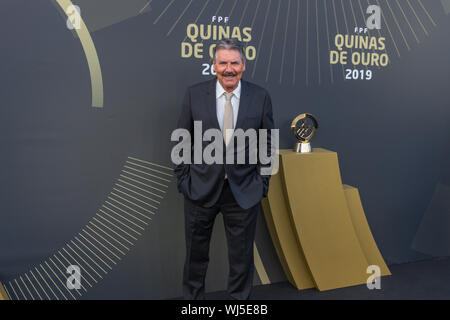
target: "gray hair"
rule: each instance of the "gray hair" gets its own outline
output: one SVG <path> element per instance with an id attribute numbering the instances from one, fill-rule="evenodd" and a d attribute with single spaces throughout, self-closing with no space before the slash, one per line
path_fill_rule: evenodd
<path id="1" fill-rule="evenodd" d="M 242 62 L 245 62 L 245 56 L 244 49 L 242 45 L 238 40 L 232 39 L 222 39 L 217 42 L 215 48 L 214 47 L 213 59 L 214 63 L 216 61 L 217 51 L 221 49 L 231 50 L 235 50 L 239 52 L 241 57 Z"/>

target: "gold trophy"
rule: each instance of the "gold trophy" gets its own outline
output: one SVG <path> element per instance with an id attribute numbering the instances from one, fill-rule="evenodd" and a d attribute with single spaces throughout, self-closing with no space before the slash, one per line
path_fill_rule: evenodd
<path id="1" fill-rule="evenodd" d="M 311 153 L 311 148 L 310 141 L 314 135 L 318 127 L 318 122 L 311 114 L 305 113 L 299 115 L 292 121 L 291 125 L 291 129 L 295 136 L 299 142 L 296 143 L 294 147 L 294 151 L 298 153 Z"/>

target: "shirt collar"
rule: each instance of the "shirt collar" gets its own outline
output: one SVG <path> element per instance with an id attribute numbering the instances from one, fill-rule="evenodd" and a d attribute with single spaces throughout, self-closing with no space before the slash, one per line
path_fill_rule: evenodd
<path id="1" fill-rule="evenodd" d="M 226 91 L 225 90 L 221 85 L 219 81 L 217 79 L 216 84 L 216 99 L 220 98 Z M 234 96 L 238 99 L 240 99 L 241 89 L 241 81 L 239 81 L 238 86 L 233 92 Z"/>

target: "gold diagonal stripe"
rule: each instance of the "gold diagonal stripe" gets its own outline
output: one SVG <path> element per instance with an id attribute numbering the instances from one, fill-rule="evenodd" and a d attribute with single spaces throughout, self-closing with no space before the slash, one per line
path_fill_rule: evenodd
<path id="1" fill-rule="evenodd" d="M 354 10 L 352 3 L 352 1 L 350 1 L 350 3 L 352 14 L 354 19 L 355 27 L 359 25 L 358 24 Z M 364 66 L 366 70 L 368 69 L 368 65 Z M 365 18 L 364 15 L 362 14 L 363 20 L 364 22 Z M 370 32 L 368 29 L 369 35 L 370 37 Z M 374 49 L 372 49 L 372 52 L 374 52 Z M 379 65 L 378 68 L 379 69 L 380 69 Z"/>
<path id="2" fill-rule="evenodd" d="M 289 21 L 289 16 L 290 10 L 291 0 L 289 0 L 288 3 L 288 7 L 286 15 L 286 21 L 284 37 L 282 55 L 282 57 L 280 69 L 280 76 L 279 81 L 280 85 L 282 82 L 283 70 L 285 51 L 286 49 L 287 33 Z"/>
<path id="3" fill-rule="evenodd" d="M 48 283 L 43 277 L 37 268 L 36 266 L 35 269 L 35 270 L 37 273 L 41 278 L 50 290 L 57 300 L 60 300 L 58 296 L 57 296 L 49 285 Z"/>
<path id="4" fill-rule="evenodd" d="M 245 14 L 245 13 L 248 3 L 249 0 L 247 0 L 247 2 L 244 8 L 244 10 L 241 10 L 242 13 L 239 24 L 238 23 L 238 27 L 240 27 L 240 23 L 241 23 Z M 229 20 L 231 21 L 232 16 L 231 14 L 227 15 L 229 16 Z M 234 5 L 232 9 L 231 11 L 235 10 L 234 9 Z M 236 1 L 235 6 L 237 2 L 237 0 Z M 234 16 L 233 17 L 234 19 Z"/>
<path id="5" fill-rule="evenodd" d="M 397 5 L 400 9 L 402 14 L 408 25 L 413 35 L 416 40 L 416 41 L 419 45 L 420 42 L 418 38 L 416 33 L 412 27 L 402 7 L 401 6 L 398 1 L 396 1 Z"/>
<path id="6" fill-rule="evenodd" d="M 113 190 L 114 190 L 129 197 L 146 205 L 155 209 L 157 209 L 159 208 L 146 202 L 135 197 L 130 194 L 120 190 L 121 189 L 113 188 Z M 120 185 L 117 185 L 127 190 L 137 194 L 142 197 L 146 198 L 148 198 L 134 191 Z M 157 201 L 155 200 L 154 200 L 155 202 Z"/>
<path id="7" fill-rule="evenodd" d="M 118 216 L 130 223 L 139 228 L 142 230 L 144 230 L 145 229 L 141 226 L 137 224 L 123 216 L 116 212 L 112 209 L 104 205 L 101 206 L 103 207 L 109 211 L 111 213 L 113 213 Z M 142 234 L 140 233 L 139 233 L 140 235 Z M 110 205 L 112 205 L 111 203 Z"/>
<path id="8" fill-rule="evenodd" d="M 45 272 L 48 277 L 52 282 L 54 285 L 62 295 L 65 299 L 65 300 L 69 300 L 67 298 L 56 283 L 54 281 L 52 278 L 43 267 L 40 263 L 40 265 L 41 269 Z M 45 262 L 50 270 L 56 275 L 52 269 L 50 267 L 46 261 Z M 65 288 L 64 284 L 63 285 Z"/>
<path id="9" fill-rule="evenodd" d="M 116 202 L 117 203 L 123 206 L 128 209 L 133 211 L 142 216 L 150 220 L 152 220 L 151 217 L 149 217 L 130 207 L 124 204 L 109 196 L 108 197 L 109 199 Z M 135 205 L 135 204 L 128 200 L 121 197 L 120 196 L 113 193 L 112 194 L 119 198 L 123 200 L 131 203 L 131 204 Z M 151 214 L 155 214 L 154 213 L 150 211 Z"/>
<path id="10" fill-rule="evenodd" d="M 199 14 L 195 20 L 194 22 L 195 24 L 199 21 L 198 20 L 202 14 L 206 7 L 210 1 L 211 0 L 207 0 L 205 3 L 205 4 L 201 10 Z"/>
<path id="11" fill-rule="evenodd" d="M 59 281 L 60 281 L 63 286 L 69 293 L 73 298 L 75 301 L 76 299 L 76 298 L 72 293 L 67 286 L 67 281 L 66 276 L 57 265 L 51 258 L 50 256 L 49 259 L 55 267 L 60 273 L 62 275 L 62 279 L 64 280 L 60 280 L 59 276 L 57 277 Z M 78 290 L 74 290 L 79 294 L 77 295 L 81 296 L 81 294 Z M 66 282 L 63 281 L 66 280 Z"/>
<path id="12" fill-rule="evenodd" d="M 125 175 L 121 174 L 120 175 L 120 176 L 128 179 L 139 183 L 144 185 L 149 188 L 157 190 L 163 193 L 166 193 L 166 191 L 143 183 L 129 177 Z M 153 180 L 149 179 L 146 178 L 135 174 L 124 170 L 123 172 L 134 176 L 139 178 L 150 182 L 154 182 Z M 167 187 L 166 185 L 165 187 Z"/>
<path id="13" fill-rule="evenodd" d="M 293 72 L 293 76 L 292 83 L 295 84 L 296 69 L 297 53 L 298 34 L 299 26 L 299 20 L 300 4 L 300 0 L 298 0 L 297 3 L 296 25 L 295 43 L 294 48 L 294 55 Z"/>
<path id="14" fill-rule="evenodd" d="M 39 296 L 40 300 L 43 300 L 41 296 L 36 288 L 33 283 L 28 276 L 28 275 L 26 272 L 25 275 L 29 283 L 30 283 L 34 290 L 37 294 Z"/>
<path id="15" fill-rule="evenodd" d="M 397 53 L 398 57 L 401 57 L 398 47 L 390 29 L 389 25 L 385 17 L 384 13 L 383 12 L 382 17 L 388 29 L 388 31 L 393 42 Z M 379 7 L 381 8 L 381 4 L 380 4 L 379 0 L 376 0 Z"/>
<path id="16" fill-rule="evenodd" d="M 418 16 L 416 12 L 411 4 L 409 0 L 407 0 L 407 2 L 410 8 L 414 14 L 417 20 L 421 26 L 423 30 L 427 37 L 428 35 L 429 37 L 429 34 L 422 22 Z"/>
<path id="17" fill-rule="evenodd" d="M 123 216 L 112 209 L 106 206 L 107 205 L 102 205 L 102 207 L 103 207 L 109 211 L 111 213 L 113 213 L 118 216 L 137 227 L 141 229 L 141 230 L 145 230 L 144 227 L 143 227 L 132 221 Z M 116 208 L 121 211 L 146 225 L 149 225 L 146 222 L 134 216 L 120 208 L 111 203 L 107 201 L 104 202 L 107 204 L 108 204 L 113 207 Z M 141 236 L 141 233 L 136 231 L 136 233 L 140 234 Z"/>
<path id="18" fill-rule="evenodd" d="M 224 2 L 224 0 L 221 0 L 221 1 L 218 7 L 217 7 L 216 11 L 213 16 L 217 16 L 217 15 L 219 11 L 222 7 Z M 203 44 L 204 39 L 202 37 L 201 42 Z M 210 25 L 212 25 L 211 22 Z"/>
<path id="19" fill-rule="evenodd" d="M 410 47 L 404 35 L 402 30 L 401 29 L 398 21 L 388 1 L 386 0 L 386 2 L 395 22 L 399 30 L 406 45 L 408 49 L 409 51 L 410 49 Z"/>
<path id="20" fill-rule="evenodd" d="M 224 2 L 224 0 L 222 0 L 214 15 L 215 16 L 217 16 L 218 13 L 222 7 Z M 235 0 L 235 2 L 229 14 L 228 13 L 228 17 L 232 18 L 231 17 L 231 14 L 234 9 L 235 4 L 236 6 L 237 0 Z M 203 44 L 204 39 L 201 39 L 201 43 Z M 212 23 L 209 24 L 212 25 Z"/>
<path id="21" fill-rule="evenodd" d="M 148 225 L 148 223 L 127 212 L 121 208 L 116 206 L 108 201 L 105 201 L 105 203 L 123 212 L 131 217 L 132 217 L 137 220 L 145 224 L 146 225 Z M 132 209 L 128 207 L 115 200 L 111 198 L 112 200 L 117 202 L 117 203 L 122 205 L 128 208 L 128 209 Z M 113 210 L 107 207 L 105 207 L 109 209 L 107 210 L 113 211 Z M 151 220 L 152 219 L 144 215 L 144 217 L 146 217 Z M 142 228 L 141 226 L 142 230 L 144 230 L 143 226 Z"/>
<path id="22" fill-rule="evenodd" d="M 75 235 L 75 239 L 81 244 L 88 250 L 98 259 L 111 270 L 112 270 L 112 267 L 109 265 L 100 257 L 92 250 L 83 242 L 77 237 Z M 100 251 L 96 246 L 94 246 L 96 249 Z M 106 271 L 105 273 L 107 273 Z"/>
<path id="23" fill-rule="evenodd" d="M 337 33 L 340 34 L 338 22 L 337 17 L 336 9 L 335 5 L 334 0 L 330 1 L 332 2 L 334 15 L 335 19 L 336 29 Z M 342 69 L 343 74 L 343 78 L 345 81 L 345 75 L 344 66 L 341 64 L 340 64 Z"/>
<path id="24" fill-rule="evenodd" d="M 315 4 L 316 22 L 316 32 L 317 48 L 318 74 L 318 80 L 319 86 L 321 83 L 321 74 L 320 55 L 320 46 L 319 31 L 318 16 L 318 12 L 317 1 L 319 0 L 315 0 Z"/>
<path id="25" fill-rule="evenodd" d="M 354 18 L 354 26 L 357 27 L 358 25 L 358 24 L 354 10 L 354 8 L 352 2 L 353 1 L 348 2 L 350 3 L 350 6 L 353 18 Z"/>
<path id="26" fill-rule="evenodd" d="M 166 36 L 167 37 L 168 37 L 178 23 L 179 21 L 185 13 L 192 3 L 193 0 L 190 0 L 190 1 L 183 11 L 182 12 L 178 18 L 172 26 L 170 30 L 168 32 Z"/>
<path id="27" fill-rule="evenodd" d="M 123 183 L 127 184 L 135 188 L 145 192 L 149 194 L 153 195 L 161 199 L 163 199 L 163 196 L 157 194 L 144 189 L 137 186 L 129 182 L 127 182 L 119 178 L 118 181 L 119 181 Z M 160 203 L 159 201 L 158 203 Z"/>
<path id="28" fill-rule="evenodd" d="M 159 20 L 165 13 L 172 4 L 174 1 L 175 0 L 171 0 L 171 1 L 167 6 L 158 17 L 153 23 L 154 24 L 156 24 Z"/>
<path id="29" fill-rule="evenodd" d="M 347 21 L 346 17 L 345 10 L 343 2 L 343 0 L 339 1 L 341 2 L 341 5 L 344 18 L 344 22 L 346 27 L 347 34 L 349 34 L 348 24 Z"/>
<path id="30" fill-rule="evenodd" d="M 22 289 L 17 281 L 17 279 L 14 279 L 15 282 L 21 293 L 25 300 L 28 300 L 26 296 L 22 290 Z"/>
<path id="31" fill-rule="evenodd" d="M 273 34 L 271 48 L 269 58 L 269 62 L 267 68 L 266 77 L 265 81 L 267 82 L 268 80 L 272 58 L 274 42 L 278 24 L 279 15 L 281 4 L 281 0 L 278 1 L 277 14 L 276 12 L 275 26 Z"/>
<path id="32" fill-rule="evenodd" d="M 210 1 L 211 0 L 207 0 L 204 5 L 196 19 L 195 18 L 194 24 L 197 24 L 197 22 L 204 10 Z M 183 42 L 185 42 L 187 38 L 187 35 L 186 35 L 183 40 Z"/>
<path id="33" fill-rule="evenodd" d="M 80 258 L 82 262 L 83 262 L 98 276 L 102 279 L 104 278 L 85 260 L 85 259 L 80 256 L 78 252 L 77 252 L 68 244 L 65 245 L 73 252 L 74 254 Z M 99 282 L 87 271 L 87 268 L 85 268 L 86 271 L 91 278 L 97 283 Z M 63 249 L 67 254 L 69 254 L 64 248 Z"/>
<path id="34" fill-rule="evenodd" d="M 89 272 L 86 267 L 85 267 L 78 262 L 64 247 L 62 249 L 72 260 L 76 262 L 77 266 L 79 266 L 82 271 L 88 275 L 95 283 L 99 283 L 98 282 Z M 85 280 L 86 281 L 87 281 L 86 277 Z M 82 275 L 81 275 L 82 277 L 84 276 Z M 89 281 L 88 284 L 90 284 Z M 91 287 L 93 286 L 91 285 L 90 285 Z"/>
<path id="35" fill-rule="evenodd" d="M 214 15 L 218 15 L 217 14 L 222 7 L 222 6 L 224 2 L 224 0 L 221 0 L 221 2 L 218 7 Z"/>
<path id="36" fill-rule="evenodd" d="M 345 9 L 344 7 L 343 0 L 340 0 L 344 19 L 344 20 L 347 33 L 348 34 L 350 34 L 349 31 L 348 25 L 346 17 Z M 353 49 L 351 46 L 350 51 L 351 49 L 351 53 L 353 56 Z"/>
<path id="37" fill-rule="evenodd" d="M 327 9 L 326 0 L 323 0 L 324 8 L 325 12 L 325 16 L 327 35 L 328 51 L 331 51 L 330 42 L 329 28 L 328 21 L 328 13 Z M 331 64 L 329 64 L 330 70 L 330 75 L 331 83 L 334 83 L 333 73 L 333 69 Z"/>
<path id="38" fill-rule="evenodd" d="M 421 1 L 422 0 L 418 0 L 419 2 L 419 3 L 426 14 L 434 26 L 434 27 L 438 26 L 436 24 L 426 9 L 423 5 Z"/>
<path id="39" fill-rule="evenodd" d="M 231 9 L 228 15 L 229 18 L 230 16 L 230 19 L 237 3 L 237 0 L 235 0 L 234 4 Z"/>
<path id="40" fill-rule="evenodd" d="M 158 164 L 144 160 L 129 156 L 126 158 L 130 159 L 144 163 L 154 166 L 158 167 L 171 171 L 173 171 L 173 168 L 166 166 Z M 166 175 L 171 176 L 173 176 L 174 175 L 166 173 L 159 171 L 157 172 L 159 172 Z M 154 168 L 153 170 L 155 170 Z"/>
<path id="41" fill-rule="evenodd" d="M 76 264 L 80 269 L 80 271 L 84 271 L 82 273 L 86 272 L 91 278 L 93 278 L 85 268 L 75 259 L 69 254 L 65 248 L 62 248 L 65 252 Z M 85 274 L 80 274 L 81 279 L 83 279 L 92 289 L 92 284 L 90 283 L 84 275 Z M 70 265 L 74 265 L 74 264 L 69 262 L 67 258 L 59 251 L 58 252 L 62 258 L 63 257 L 69 264 Z"/>
<path id="42" fill-rule="evenodd" d="M 119 241 L 104 230 L 99 227 L 91 221 L 89 223 L 94 226 L 99 230 L 110 238 L 112 239 L 123 247 L 128 250 L 130 250 L 129 248 L 124 245 Z M 122 253 L 125 255 L 123 252 Z"/>
<path id="43" fill-rule="evenodd" d="M 93 221 L 94 220 L 98 223 L 106 228 L 110 231 L 112 232 L 119 237 L 130 244 L 131 245 L 132 245 L 134 244 L 127 239 L 112 229 L 107 226 L 97 219 L 98 218 L 93 217 Z M 112 224 L 111 221 L 110 223 Z"/>
<path id="44" fill-rule="evenodd" d="M 14 288 L 11 284 L 11 282 L 9 282 L 9 285 L 11 289 L 12 289 L 15 296 L 16 296 L 16 300 L 19 300 L 19 298 Z"/>
<path id="45" fill-rule="evenodd" d="M 160 201 L 155 200 L 149 197 L 145 196 L 142 194 L 138 192 L 128 188 L 120 184 L 116 183 L 115 184 L 115 185 L 120 187 L 135 194 L 144 198 L 152 201 L 158 204 L 160 204 Z M 141 201 L 149 206 L 153 207 L 154 209 L 158 209 L 158 207 L 151 205 L 141 200 Z M 121 190 L 114 188 L 113 189 L 120 192 Z M 124 192 L 125 194 L 130 195 L 128 194 Z"/>
<path id="46" fill-rule="evenodd" d="M 75 237 L 76 240 L 82 244 L 90 251 L 101 261 L 111 270 L 112 270 L 112 267 L 109 265 L 100 257 L 88 247 L 85 243 L 78 239 L 78 237 Z M 81 234 L 79 233 L 80 236 L 84 238 L 86 242 L 87 242 L 91 245 L 102 254 L 112 262 L 115 264 L 117 263 L 108 256 L 101 250 L 95 245 L 87 239 Z"/>
<path id="47" fill-rule="evenodd" d="M 89 255 L 82 249 L 72 240 L 70 240 L 73 245 L 79 250 L 100 269 L 104 272 L 103 273 L 107 274 L 108 272 L 102 267 Z M 95 271 L 94 268 L 93 270 Z M 98 274 L 97 271 L 96 273 Z M 100 275 L 99 276 L 102 278 Z"/>
<path id="48" fill-rule="evenodd" d="M 261 36 L 259 40 L 257 52 L 255 62 L 253 66 L 252 74 L 252 78 L 254 78 L 255 73 L 257 64 L 258 63 L 259 55 L 260 50 L 262 41 L 264 37 L 264 34 L 266 26 L 268 16 L 271 3 L 272 0 L 269 0 L 268 6 L 267 7 L 264 21 L 263 28 Z"/>
<path id="49" fill-rule="evenodd" d="M 32 300 L 36 300 L 35 299 L 28 287 L 22 277 L 21 275 L 20 278 L 23 284 L 28 292 L 32 299 Z"/>
<path id="50" fill-rule="evenodd" d="M 113 192 L 110 193 L 115 196 L 120 198 L 121 199 L 130 203 L 137 207 L 154 215 L 155 214 L 154 212 L 144 208 L 140 206 L 135 203 L 128 200 L 118 195 Z M 119 190 L 119 192 L 124 194 L 130 197 L 131 198 L 136 199 L 136 198 L 129 195 Z M 139 200 L 139 201 L 143 202 L 140 200 Z M 116 190 L 115 187 L 114 189 Z"/>
<path id="51" fill-rule="evenodd" d="M 221 0 L 220 4 L 219 5 L 216 10 L 216 11 L 213 16 L 217 16 L 217 14 L 222 7 L 224 2 L 224 0 Z M 204 39 L 202 37 L 201 42 L 203 44 Z M 211 26 L 211 23 L 210 24 Z"/>
<path id="52" fill-rule="evenodd" d="M 30 272 L 33 277 L 40 287 L 41 289 L 47 297 L 48 300 L 51 300 L 49 296 L 45 290 L 44 289 L 42 285 L 38 280 L 34 274 L 33 273 L 31 269 Z"/>
<path id="53" fill-rule="evenodd" d="M 142 12 L 152 1 L 153 0 L 149 0 L 145 6 L 141 9 L 140 9 L 139 13 L 143 13 Z"/>
<path id="54" fill-rule="evenodd" d="M 124 223 L 116 218 L 107 213 L 101 209 L 98 210 L 100 211 L 107 216 L 117 222 L 124 226 L 130 230 L 138 234 L 138 235 L 142 235 L 142 234 L 125 223 Z"/>
<path id="55" fill-rule="evenodd" d="M 221 0 L 221 1 L 213 16 L 217 16 L 219 11 L 221 10 L 224 2 L 224 0 Z M 202 37 L 201 42 L 203 44 L 204 39 Z M 232 15 L 228 14 L 229 17 Z M 212 25 L 212 23 L 209 24 Z M 232 9 L 233 11 L 233 8 Z"/>
<path id="56" fill-rule="evenodd" d="M 143 165 L 132 162 L 133 161 L 126 160 L 126 163 L 148 170 L 162 174 L 167 176 L 171 177 L 174 175 L 166 173 L 159 170 L 153 169 Z M 169 181 L 171 180 L 163 178 L 156 175 L 152 175 L 153 177 L 157 177 L 157 178 L 167 182 L 171 182 Z"/>
<path id="57" fill-rule="evenodd" d="M 105 218 L 98 213 L 96 215 L 112 225 L 113 226 L 119 230 L 123 233 L 127 235 L 136 241 L 137 241 L 137 238 L 136 238 L 121 228 L 119 227 L 111 221 Z"/>
<path id="58" fill-rule="evenodd" d="M 306 26 L 305 53 L 305 83 L 307 87 L 309 83 L 309 0 L 306 0 Z"/>
<path id="59" fill-rule="evenodd" d="M 259 9 L 261 0 L 258 0 L 257 7 L 256 5 L 255 13 L 253 17 L 251 25 L 251 29 L 253 29 L 254 23 L 256 19 L 257 13 Z"/>
<path id="60" fill-rule="evenodd" d="M 335 5 L 334 0 L 330 1 L 332 2 L 334 14 L 336 26 L 336 29 L 338 34 L 340 33 L 339 31 L 339 27 L 337 17 Z"/>
<path id="61" fill-rule="evenodd" d="M 134 170 L 134 171 L 142 173 L 146 175 L 158 178 L 170 182 L 170 180 L 165 179 L 149 173 L 145 172 L 141 170 L 136 169 L 132 167 L 125 165 L 124 167 L 128 169 Z M 154 181 L 152 182 L 154 183 L 163 186 L 168 187 L 168 186 L 158 182 Z M 126 172 L 124 169 L 123 172 Z"/>
<path id="62" fill-rule="evenodd" d="M 246 4 L 243 11 L 240 21 L 238 25 L 240 28 L 242 23 L 242 22 L 246 12 L 247 8 L 248 8 L 249 0 L 247 0 Z"/>
<path id="63" fill-rule="evenodd" d="M 61 261 L 56 255 L 55 253 L 53 256 L 56 260 L 58 260 L 58 261 L 67 271 L 67 268 L 70 264 L 71 265 L 73 264 L 71 263 L 59 252 L 58 253 L 67 261 L 68 265 L 68 266 L 65 266 Z M 85 288 L 81 282 L 80 281 L 80 285 L 82 289 L 86 292 L 87 292 L 86 288 Z M 81 279 L 85 280 L 83 276 L 81 275 L 80 274 L 81 278 Z M 86 282 L 89 284 L 89 283 L 87 280 Z M 81 297 L 81 294 L 77 291 L 80 295 Z"/>
<path id="64" fill-rule="evenodd" d="M 104 245 L 97 239 L 90 234 L 85 230 L 83 229 L 82 231 L 86 233 L 90 237 L 102 246 L 119 260 L 121 260 L 122 259 Z M 106 242 L 108 243 L 113 247 L 124 255 L 124 254 L 121 250 L 117 248 L 108 241 L 94 231 L 88 226 L 87 227 L 93 232 L 96 234 Z M 84 239 L 88 241 L 84 236 L 80 234 Z M 114 261 L 112 262 L 115 264 L 116 264 Z M 112 261 L 108 256 L 107 257 Z"/>
<path id="65" fill-rule="evenodd" d="M 216 11 L 213 16 L 217 16 L 219 11 L 221 10 L 224 2 L 224 0 L 222 0 L 219 5 Z M 203 44 L 204 39 L 202 37 L 201 42 Z M 233 5 L 233 7 L 230 13 L 233 11 L 234 7 Z M 228 17 L 231 17 L 231 14 L 228 14 Z M 209 24 L 212 25 L 212 23 Z M 235 3 L 236 5 L 236 2 Z"/>

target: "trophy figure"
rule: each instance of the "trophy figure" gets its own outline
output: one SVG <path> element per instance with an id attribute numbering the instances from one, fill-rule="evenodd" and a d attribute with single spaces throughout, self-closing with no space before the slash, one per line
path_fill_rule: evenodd
<path id="1" fill-rule="evenodd" d="M 318 127 L 318 122 L 311 114 L 305 113 L 299 115 L 292 121 L 291 125 L 291 129 L 298 141 L 294 147 L 294 151 L 298 153 L 311 153 L 311 148 L 310 141 L 314 135 Z"/>

